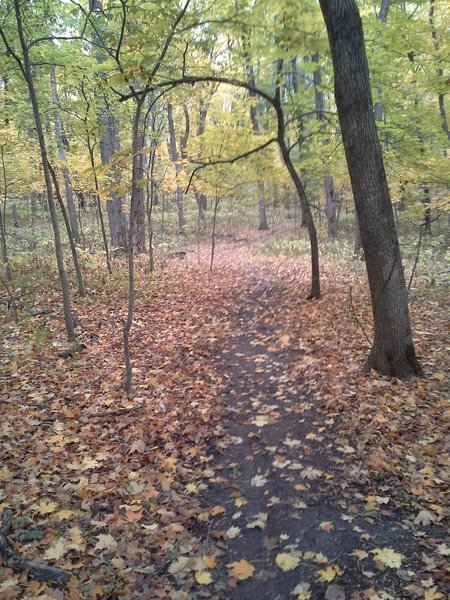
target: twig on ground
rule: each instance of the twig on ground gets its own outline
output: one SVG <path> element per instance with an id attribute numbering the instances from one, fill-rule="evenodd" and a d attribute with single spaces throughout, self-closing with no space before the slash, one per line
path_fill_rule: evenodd
<path id="1" fill-rule="evenodd" d="M 0 529 L 0 558 L 4 566 L 11 569 L 16 572 L 27 570 L 32 577 L 41 581 L 50 582 L 58 586 L 66 586 L 72 576 L 72 573 L 52 566 L 22 558 L 16 553 L 8 537 L 9 532 L 12 524 L 12 509 L 5 509 L 2 518 L 2 523 Z"/>

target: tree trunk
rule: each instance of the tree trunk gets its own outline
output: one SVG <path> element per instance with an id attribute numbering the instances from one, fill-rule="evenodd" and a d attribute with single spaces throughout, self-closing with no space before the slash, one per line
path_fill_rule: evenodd
<path id="1" fill-rule="evenodd" d="M 80 236 L 78 226 L 76 210 L 74 200 L 74 196 L 69 171 L 67 165 L 67 160 L 65 152 L 65 140 L 59 106 L 59 100 L 56 80 L 55 69 L 53 66 L 50 73 L 50 81 L 52 96 L 52 100 L 54 107 L 55 132 L 59 158 L 62 164 L 62 169 L 64 181 L 66 198 L 69 216 L 70 226 L 73 237 L 76 244 L 80 245 Z"/>
<path id="2" fill-rule="evenodd" d="M 100 223 L 100 227 L 102 236 L 106 259 L 107 266 L 109 274 L 112 274 L 112 269 L 109 249 L 105 226 L 101 201 L 100 194 L 100 189 L 98 179 L 95 168 L 95 160 L 94 149 L 91 143 L 89 135 L 87 135 L 87 145 L 90 159 L 90 163 L 92 168 L 94 181 L 97 210 Z"/>
<path id="3" fill-rule="evenodd" d="M 377 100 L 374 106 L 374 113 L 376 122 L 382 123 L 384 119 L 384 110 L 382 102 L 382 90 L 381 85 L 378 85 L 377 90 Z M 378 15 L 378 19 L 383 23 L 386 23 L 389 10 L 391 2 L 391 0 L 382 0 L 380 11 Z"/>
<path id="4" fill-rule="evenodd" d="M 328 233 L 329 238 L 333 240 L 337 238 L 337 225 L 336 206 L 333 179 L 327 166 L 324 178 L 324 184 L 326 199 L 325 213 L 327 217 Z M 321 124 L 321 132 L 324 133 L 326 125 L 325 115 L 324 96 L 321 88 L 322 84 L 322 76 L 320 66 L 313 73 L 316 115 Z M 318 64 L 321 56 L 316 52 L 312 57 L 312 61 Z M 325 147 L 329 144 L 329 139 L 324 136 L 323 143 Z"/>
<path id="5" fill-rule="evenodd" d="M 172 104 L 169 103 L 167 108 L 169 132 L 169 146 L 171 159 L 174 164 L 176 175 L 177 185 L 176 194 L 178 218 L 178 234 L 185 234 L 185 224 L 183 200 L 183 192 L 179 178 L 182 168 L 179 159 L 177 148 L 175 131 L 173 117 L 173 109 Z"/>
<path id="6" fill-rule="evenodd" d="M 99 118 L 101 126 L 105 129 L 100 142 L 100 148 L 101 160 L 103 165 L 110 165 L 110 183 L 109 198 L 106 204 L 110 233 L 111 247 L 115 249 L 125 249 L 127 246 L 127 221 L 122 209 L 122 201 L 118 194 L 114 189 L 120 179 L 120 175 L 116 172 L 112 161 L 113 157 L 120 149 L 118 127 L 117 123 L 110 111 L 110 107 L 105 104 L 104 112 Z"/>
<path id="7" fill-rule="evenodd" d="M 450 140 L 450 130 L 448 125 L 447 116 L 445 108 L 445 96 L 443 92 L 438 92 L 438 104 L 442 122 L 442 128 L 447 137 L 447 140 Z M 435 0 L 430 0 L 429 19 L 432 35 L 434 48 L 437 53 L 440 51 L 439 41 L 436 29 L 434 23 L 434 6 Z M 437 70 L 437 73 L 440 78 L 443 78 L 444 74 L 443 70 L 440 66 Z M 443 153 L 446 157 L 446 148 Z"/>
<path id="8" fill-rule="evenodd" d="M 310 299 L 316 299 L 320 298 L 320 278 L 319 255 L 317 233 L 306 193 L 302 182 L 296 170 L 291 158 L 290 153 L 285 137 L 285 124 L 284 115 L 281 102 L 281 92 L 279 84 L 277 83 L 273 105 L 275 109 L 277 117 L 277 139 L 285 166 L 288 170 L 297 192 L 308 231 L 310 243 L 311 257 L 311 288 L 307 298 Z M 281 76 L 283 67 L 283 60 L 277 60 L 277 79 Z"/>
<path id="9" fill-rule="evenodd" d="M 0 152 L 2 165 L 3 185 L 3 195 L 2 204 L 0 207 L 0 233 L 1 241 L 2 259 L 5 266 L 7 277 L 7 281 L 11 282 L 12 278 L 12 274 L 9 260 L 6 233 L 6 208 L 8 197 L 8 188 L 6 166 L 4 154 L 4 148 L 2 144 L 0 147 Z"/>
<path id="10" fill-rule="evenodd" d="M 337 239 L 337 224 L 336 203 L 333 179 L 327 168 L 324 180 L 324 184 L 326 196 L 326 202 L 325 211 L 327 219 L 328 233 L 329 238 L 333 240 Z"/>
<path id="11" fill-rule="evenodd" d="M 269 228 L 267 221 L 267 210 L 265 196 L 264 184 L 261 180 L 258 183 L 258 198 L 259 220 L 259 225 L 258 230 L 268 230 Z"/>
<path id="12" fill-rule="evenodd" d="M 64 260 L 57 215 L 53 196 L 53 192 L 50 172 L 48 166 L 48 159 L 40 112 L 32 75 L 28 51 L 28 46 L 24 36 L 22 21 L 20 0 L 14 0 L 14 6 L 18 32 L 23 58 L 23 63 L 19 58 L 18 63 L 26 82 L 28 89 L 36 127 L 36 131 L 39 143 L 40 150 L 48 203 L 53 229 L 55 245 L 55 252 L 60 282 L 62 290 L 65 325 L 69 342 L 75 341 L 75 336 L 69 288 L 64 265 Z"/>
<path id="13" fill-rule="evenodd" d="M 366 365 L 367 371 L 374 369 L 383 374 L 403 378 L 423 373 L 416 356 L 412 338 L 408 307 L 408 299 L 392 207 L 373 110 L 368 67 L 361 20 L 355 0 L 319 0 L 327 28 L 334 68 L 335 96 L 345 151 L 361 233 L 371 296 L 374 325 L 374 341 Z"/>
<path id="14" fill-rule="evenodd" d="M 145 95 L 136 100 L 136 108 L 133 122 L 132 141 L 133 162 L 132 171 L 132 186 L 130 206 L 130 217 L 128 233 L 128 309 L 123 331 L 124 355 L 125 360 L 126 374 L 124 387 L 127 395 L 131 395 L 132 387 L 132 366 L 129 345 L 129 338 L 133 320 L 134 306 L 135 302 L 134 261 L 134 236 L 136 219 L 135 214 L 138 197 L 139 182 L 142 178 L 142 160 L 143 136 L 140 131 L 142 106 L 145 99 Z"/>
<path id="15" fill-rule="evenodd" d="M 55 194 L 62 213 L 66 228 L 68 238 L 73 260 L 77 278 L 78 289 L 80 296 L 85 297 L 85 291 L 83 278 L 80 266 L 74 237 L 71 229 L 70 220 L 64 205 L 56 174 L 50 163 L 48 166 L 52 177 Z"/>
<path id="16" fill-rule="evenodd" d="M 268 230 L 266 203 L 264 189 L 264 183 L 260 180 L 258 183 L 258 202 L 259 230 Z M 260 127 L 257 108 L 253 103 L 250 107 L 250 114 L 254 135 L 260 135 Z M 253 88 L 255 87 L 255 79 L 253 66 L 250 61 L 250 58 L 246 52 L 244 52 L 244 58 L 246 63 L 247 79 L 249 85 Z M 257 94 L 255 92 L 249 91 L 250 98 L 256 98 Z"/>

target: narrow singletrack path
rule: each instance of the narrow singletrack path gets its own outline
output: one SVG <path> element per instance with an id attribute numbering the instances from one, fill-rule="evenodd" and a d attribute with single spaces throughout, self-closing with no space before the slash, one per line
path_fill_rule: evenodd
<path id="1" fill-rule="evenodd" d="M 300 367 L 302 355 L 301 344 L 293 344 L 283 322 L 285 303 L 285 286 L 268 268 L 266 273 L 258 272 L 252 291 L 242 296 L 234 318 L 233 333 L 214 358 L 216 368 L 228 381 L 225 409 L 228 415 L 224 439 L 215 452 L 214 476 L 209 480 L 204 499 L 215 516 L 207 534 L 215 538 L 220 549 L 219 568 L 214 569 L 214 585 L 198 589 L 196 597 L 248 600 L 259 599 L 281 600 L 290 598 L 343 600 L 347 598 L 404 598 L 402 588 L 419 570 L 421 547 L 411 532 L 403 524 L 404 512 L 399 508 L 391 509 L 382 482 L 360 483 L 346 479 L 346 468 L 354 450 L 349 439 L 340 439 L 338 415 L 322 404 L 320 394 L 314 394 L 314 380 L 306 380 Z"/>

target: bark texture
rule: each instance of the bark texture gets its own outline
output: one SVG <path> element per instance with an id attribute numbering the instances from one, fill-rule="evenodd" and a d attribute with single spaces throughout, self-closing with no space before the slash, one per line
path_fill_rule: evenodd
<path id="1" fill-rule="evenodd" d="M 333 61 L 335 84 L 335 96 L 363 245 L 372 303 L 374 326 L 374 340 L 366 366 L 367 370 L 374 369 L 383 374 L 404 378 L 413 375 L 422 375 L 422 370 L 415 353 L 409 317 L 407 292 L 396 231 L 394 217 L 373 110 L 368 67 L 361 20 L 355 0 L 319 0 L 327 28 Z"/>
<path id="2" fill-rule="evenodd" d="M 59 99 L 54 66 L 50 73 L 50 82 L 52 95 L 52 99 L 55 109 L 54 117 L 55 123 L 55 133 L 58 150 L 59 158 L 62 164 L 62 169 L 69 220 L 72 234 L 75 243 L 80 245 L 80 236 L 78 226 L 77 215 L 74 200 L 74 195 L 69 170 L 67 165 L 66 150 L 65 145 L 67 141 L 64 135 L 63 126 L 59 108 Z"/>
<path id="3" fill-rule="evenodd" d="M 109 225 L 111 244 L 112 248 L 127 248 L 127 220 L 122 208 L 122 200 L 118 194 L 114 189 L 120 177 L 115 170 L 113 162 L 113 157 L 120 149 L 118 126 L 116 121 L 113 116 L 108 105 L 105 105 L 104 110 L 99 120 L 103 129 L 103 135 L 100 141 L 100 148 L 101 160 L 103 165 L 110 165 L 110 184 L 109 198 L 106 204 Z"/>
<path id="4" fill-rule="evenodd" d="M 182 168 L 179 158 L 177 147 L 174 123 L 173 118 L 173 108 L 172 104 L 169 104 L 167 109 L 168 113 L 169 139 L 169 148 L 172 162 L 174 163 L 177 181 L 176 195 L 178 216 L 178 234 L 184 234 L 185 230 L 185 222 L 183 201 L 184 199 L 183 191 L 179 178 Z"/>
<path id="5" fill-rule="evenodd" d="M 330 239 L 337 239 L 337 222 L 336 205 L 333 179 L 327 166 L 324 178 L 324 185 L 326 201 L 325 211 L 327 219 L 328 235 Z M 321 88 L 322 84 L 322 76 L 320 66 L 313 73 L 316 115 L 321 124 L 321 130 L 324 134 L 326 125 L 325 114 L 324 94 Z M 319 64 L 320 55 L 316 52 L 312 58 L 313 62 Z M 323 143 L 326 147 L 329 143 L 328 137 L 324 137 Z"/>

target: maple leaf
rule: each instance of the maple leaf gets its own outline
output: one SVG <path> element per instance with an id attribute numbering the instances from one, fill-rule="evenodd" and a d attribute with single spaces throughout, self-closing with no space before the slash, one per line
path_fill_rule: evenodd
<path id="1" fill-rule="evenodd" d="M 267 479 L 261 475 L 255 475 L 251 480 L 251 485 L 255 487 L 262 487 L 266 485 L 267 481 Z"/>
<path id="2" fill-rule="evenodd" d="M 401 554 L 397 552 L 390 548 L 384 547 L 386 548 L 378 548 L 370 552 L 374 555 L 375 559 L 380 561 L 384 565 L 388 567 L 393 568 L 400 569 L 402 561 L 405 557 Z"/>
<path id="3" fill-rule="evenodd" d="M 298 552 L 293 552 L 291 553 L 280 553 L 276 555 L 275 561 L 278 567 L 283 571 L 290 571 L 295 569 L 300 563 L 300 556 Z"/>
<path id="4" fill-rule="evenodd" d="M 114 550 L 117 546 L 117 541 L 109 534 L 101 534 L 97 537 L 98 541 L 93 550 L 95 551 L 104 550 L 110 551 Z"/>
<path id="5" fill-rule="evenodd" d="M 427 526 L 434 522 L 436 520 L 436 516 L 432 513 L 426 510 L 421 510 L 417 515 L 413 522 L 416 524 L 421 524 L 425 526 Z"/>
<path id="6" fill-rule="evenodd" d="M 44 515 L 52 513 L 57 510 L 57 506 L 58 505 L 53 502 L 40 501 L 38 505 L 38 511 L 40 515 Z"/>
<path id="7" fill-rule="evenodd" d="M 70 549 L 67 540 L 60 538 L 54 542 L 46 551 L 44 555 L 45 559 L 50 560 L 57 560 L 64 556 Z"/>
<path id="8" fill-rule="evenodd" d="M 208 585 L 212 583 L 213 581 L 212 574 L 207 571 L 197 571 L 195 574 L 195 578 L 198 583 L 202 585 Z"/>
<path id="9" fill-rule="evenodd" d="M 236 526 L 233 526 L 226 530 L 226 534 L 228 538 L 229 539 L 233 539 L 237 537 L 241 532 L 241 530 L 240 528 Z"/>
<path id="10" fill-rule="evenodd" d="M 214 555 L 203 555 L 202 557 L 202 561 L 204 565 L 207 569 L 211 569 L 215 568 L 217 561 L 217 556 L 213 554 Z"/>
<path id="11" fill-rule="evenodd" d="M 252 577 L 255 570 L 255 568 L 251 563 L 244 559 L 239 560 L 241 561 L 237 561 L 227 564 L 229 571 L 229 576 L 237 579 L 241 581 L 248 579 Z"/>
<path id="12" fill-rule="evenodd" d="M 246 527 L 251 529 L 254 528 L 264 529 L 266 525 L 268 516 L 268 513 L 257 513 L 259 514 L 253 516 L 254 520 L 248 523 Z"/>
<path id="13" fill-rule="evenodd" d="M 327 582 L 331 582 L 336 576 L 336 571 L 333 566 L 330 565 L 325 569 L 317 571 L 317 575 L 321 581 Z"/>

